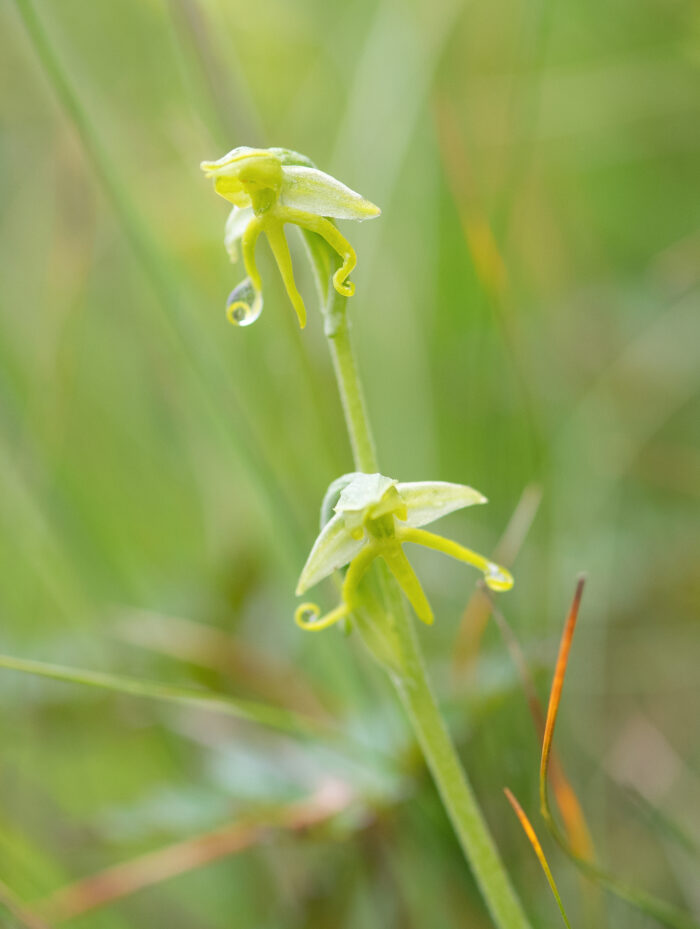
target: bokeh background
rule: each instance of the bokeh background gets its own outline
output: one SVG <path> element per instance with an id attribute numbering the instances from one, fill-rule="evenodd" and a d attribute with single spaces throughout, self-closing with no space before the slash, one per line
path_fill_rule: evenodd
<path id="1" fill-rule="evenodd" d="M 302 249 L 290 234 L 311 323 L 300 334 L 265 246 L 260 249 L 266 292 L 264 315 L 252 328 L 237 331 L 224 321 L 225 298 L 240 276 L 221 245 L 226 209 L 197 166 L 239 144 L 295 148 L 381 206 L 381 220 L 345 228 L 360 256 L 350 311 L 384 473 L 404 480 L 437 479 L 471 483 L 489 496 L 489 506 L 450 517 L 440 530 L 486 553 L 506 547 L 517 585 L 499 600 L 545 699 L 563 622 L 579 571 L 589 574 L 556 738 L 601 858 L 615 874 L 700 916 L 700 675 L 698 497 L 700 493 L 699 311 L 700 14 L 691 0 L 495 0 L 353 0 L 146 0 L 101 3 L 6 0 L 0 11 L 0 571 L 0 649 L 5 653 L 223 693 L 332 720 L 353 736 L 351 750 L 199 710 L 1 671 L 0 701 L 0 899 L 44 902 L 65 885 L 128 861 L 132 870 L 53 900 L 53 920 L 89 929 L 486 927 L 490 924 L 385 679 L 352 636 L 304 634 L 292 624 L 294 582 L 317 531 L 319 502 L 329 481 L 352 467 L 336 390 Z M 508 867 L 537 927 L 559 920 L 536 860 L 501 791 L 510 785 L 534 820 L 575 926 L 654 927 L 657 922 L 583 884 L 537 816 L 538 742 L 512 655 L 473 598 L 476 575 L 427 552 L 414 558 L 437 612 L 436 627 L 420 632 L 436 686 Z M 157 869 L 178 856 L 180 874 Z M 1 925 L 23 924 L 4 910 Z"/>

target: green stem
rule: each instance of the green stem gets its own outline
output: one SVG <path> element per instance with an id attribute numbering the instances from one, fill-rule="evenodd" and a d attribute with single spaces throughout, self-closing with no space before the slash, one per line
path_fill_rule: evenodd
<path id="1" fill-rule="evenodd" d="M 495 924 L 502 929 L 529 929 L 530 925 L 508 876 L 473 790 L 459 759 L 431 688 L 412 622 L 403 609 L 397 617 L 397 625 L 404 649 L 408 672 L 400 676 L 393 675 L 394 684 L 412 725 L 425 759 L 464 853 Z"/>
<path id="2" fill-rule="evenodd" d="M 388 625 L 399 659 L 388 671 L 410 721 L 445 808 L 496 926 L 500 929 L 530 929 L 530 925 L 501 860 L 472 788 L 463 769 L 431 688 L 415 631 L 398 587 L 385 565 L 379 565 L 384 614 L 378 622 Z M 307 240 L 324 307 L 325 327 L 352 446 L 356 470 L 375 472 L 378 467 L 370 425 L 352 347 L 344 300 L 336 295 L 332 287 L 325 289 L 320 275 L 329 268 L 313 243 Z M 366 638 L 372 648 L 372 632 Z"/>
<path id="3" fill-rule="evenodd" d="M 319 298 L 324 320 L 324 330 L 327 337 L 352 449 L 356 470 L 368 473 L 378 472 L 377 455 L 361 383 L 352 346 L 349 323 L 346 311 L 346 298 L 337 293 L 331 283 L 333 274 L 338 266 L 338 260 L 327 245 L 319 236 L 308 230 L 302 228 L 302 235 L 314 273 Z"/>
<path id="4" fill-rule="evenodd" d="M 340 393 L 356 469 L 368 473 L 378 472 L 377 457 L 369 423 L 364 397 L 351 343 L 350 329 L 346 313 L 343 312 L 337 328 L 328 338 L 329 346 Z"/>

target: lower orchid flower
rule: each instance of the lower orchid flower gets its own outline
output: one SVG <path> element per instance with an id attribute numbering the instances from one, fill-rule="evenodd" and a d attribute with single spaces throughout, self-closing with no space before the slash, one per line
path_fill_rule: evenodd
<path id="1" fill-rule="evenodd" d="M 341 591 L 341 604 L 323 616 L 315 603 L 303 603 L 295 611 L 295 622 L 304 629 L 322 630 L 349 616 L 359 605 L 358 586 L 375 558 L 382 557 L 419 618 L 428 625 L 434 621 L 433 612 L 423 589 L 403 549 L 404 543 L 412 543 L 436 550 L 475 567 L 483 572 L 485 582 L 490 589 L 502 591 L 513 586 L 513 578 L 506 569 L 462 545 L 420 528 L 458 509 L 487 501 L 482 494 L 468 486 L 443 482 L 424 482 L 402 483 L 382 475 L 356 472 L 346 475 L 329 487 L 329 494 L 340 494 L 333 509 L 335 514 L 324 525 L 303 568 L 296 591 L 300 595 L 339 568 L 348 565 Z"/>

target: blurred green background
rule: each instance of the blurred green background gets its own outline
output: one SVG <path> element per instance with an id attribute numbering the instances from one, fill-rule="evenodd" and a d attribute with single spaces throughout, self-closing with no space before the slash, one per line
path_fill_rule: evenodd
<path id="1" fill-rule="evenodd" d="M 348 5 L 314 0 L 126 0 L 100 3 L 6 0 L 0 11 L 0 570 L 0 651 L 208 689 L 331 718 L 354 735 L 354 753 L 198 711 L 0 671 L 0 878 L 21 900 L 38 902 L 72 881 L 228 824 L 275 823 L 330 784 L 348 792 L 344 810 L 307 829 L 270 826 L 239 851 L 204 864 L 188 845 L 182 874 L 75 917 L 71 924 L 85 929 L 486 927 L 490 924 L 385 679 L 352 636 L 303 634 L 292 623 L 294 582 L 317 531 L 318 508 L 327 484 L 352 466 L 335 385 L 302 249 L 290 234 L 311 320 L 301 334 L 265 246 L 260 249 L 266 292 L 264 314 L 251 329 L 235 330 L 224 321 L 225 297 L 242 276 L 222 249 L 226 209 L 197 166 L 240 144 L 293 147 L 382 207 L 381 220 L 343 226 L 360 258 L 350 312 L 384 473 L 402 479 L 469 482 L 489 496 L 489 506 L 450 517 L 439 530 L 484 552 L 493 551 L 527 487 L 514 527 L 523 535 L 537 493 L 542 500 L 513 567 L 517 586 L 498 601 L 525 650 L 543 698 L 578 571 L 589 575 L 558 727 L 558 747 L 587 816 L 600 858 L 616 874 L 700 916 L 700 677 L 698 497 L 700 493 L 700 231 L 700 12 L 689 0 L 566 1 L 356 0 Z M 436 627 L 420 630 L 432 675 L 504 858 L 536 926 L 554 926 L 559 919 L 536 860 L 501 791 L 508 784 L 534 819 L 575 926 L 653 927 L 657 922 L 610 898 L 596 915 L 595 894 L 546 836 L 537 812 L 538 743 L 516 670 L 495 626 L 475 635 L 473 609 L 463 615 L 477 576 L 426 552 L 413 558 L 437 611 Z"/>

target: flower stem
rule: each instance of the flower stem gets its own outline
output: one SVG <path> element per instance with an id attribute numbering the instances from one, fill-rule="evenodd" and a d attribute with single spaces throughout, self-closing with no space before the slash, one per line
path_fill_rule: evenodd
<path id="1" fill-rule="evenodd" d="M 508 876 L 472 788 L 463 769 L 431 688 L 412 624 L 404 610 L 398 621 L 404 626 L 404 644 L 410 663 L 410 673 L 400 677 L 394 676 L 394 684 L 411 723 L 445 808 L 495 924 L 502 929 L 529 929 L 530 925 Z"/>
<path id="2" fill-rule="evenodd" d="M 328 337 L 329 346 L 340 393 L 356 469 L 368 473 L 373 473 L 378 470 L 377 457 L 360 379 L 352 347 L 350 331 L 347 315 L 343 311 L 342 318 L 335 332 Z"/>
<path id="3" fill-rule="evenodd" d="M 471 786 L 463 769 L 431 688 L 415 631 L 398 587 L 387 570 L 381 579 L 385 615 L 380 621 L 390 624 L 393 639 L 397 643 L 400 661 L 388 670 L 412 726 L 445 808 L 495 924 L 500 929 L 530 929 L 530 925 L 505 869 Z M 318 282 L 324 306 L 325 327 L 352 446 L 355 467 L 363 472 L 378 471 L 377 458 L 357 367 L 354 357 L 344 300 Z M 311 256 L 318 277 L 322 267 L 318 254 Z"/>
<path id="4" fill-rule="evenodd" d="M 331 284 L 333 274 L 337 268 L 337 258 L 331 255 L 329 247 L 319 237 L 308 230 L 301 230 L 315 278 L 324 321 L 324 329 L 328 342 L 351 444 L 355 469 L 371 474 L 378 470 L 377 456 L 362 387 L 351 341 L 350 326 L 346 311 L 346 298 L 338 293 Z"/>

